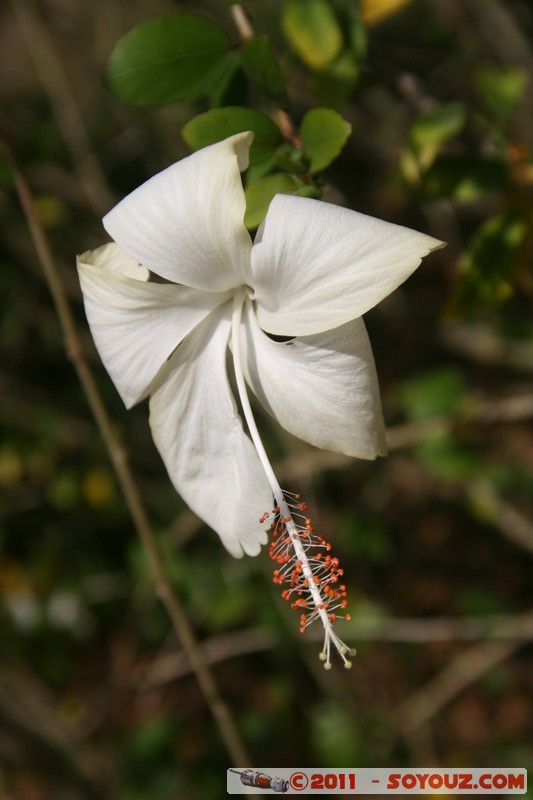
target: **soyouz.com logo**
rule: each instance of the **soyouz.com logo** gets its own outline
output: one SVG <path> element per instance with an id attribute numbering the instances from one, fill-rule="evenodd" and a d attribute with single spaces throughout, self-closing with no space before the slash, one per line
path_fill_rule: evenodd
<path id="1" fill-rule="evenodd" d="M 527 790 L 527 770 L 520 768 L 460 769 L 410 768 L 371 769 L 367 768 L 349 770 L 300 768 L 282 768 L 240 769 L 228 769 L 227 778 L 227 794 L 288 794 L 304 796 L 311 794 L 432 794 L 436 793 L 453 795 L 460 794 L 525 794 Z"/>

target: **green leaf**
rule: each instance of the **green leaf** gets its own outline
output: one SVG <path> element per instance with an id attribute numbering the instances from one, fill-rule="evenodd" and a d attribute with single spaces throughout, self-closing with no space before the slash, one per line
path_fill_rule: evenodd
<path id="1" fill-rule="evenodd" d="M 230 107 L 214 109 L 197 116 L 184 126 L 182 133 L 184 139 L 192 149 L 197 150 L 240 132 L 250 130 L 254 132 L 254 139 L 250 151 L 250 163 L 255 164 L 271 157 L 282 140 L 281 132 L 275 123 L 267 116 L 250 108 Z"/>
<path id="2" fill-rule="evenodd" d="M 402 163 L 402 171 L 407 180 L 412 181 L 430 167 L 442 146 L 460 132 L 466 123 L 466 112 L 464 106 L 460 103 L 448 103 L 438 105 L 422 115 L 411 128 L 408 137 L 409 148 Z"/>
<path id="3" fill-rule="evenodd" d="M 317 108 L 309 111 L 304 117 L 300 129 L 300 133 L 304 153 L 309 159 L 312 173 L 325 169 L 338 156 L 345 144 L 351 132 L 351 125 L 342 118 L 336 111 L 326 108 Z"/>
<path id="4" fill-rule="evenodd" d="M 412 127 L 410 133 L 410 141 L 417 149 L 422 150 L 430 146 L 439 146 L 460 132 L 466 121 L 466 113 L 464 107 L 461 103 L 443 103 L 422 114 Z"/>
<path id="5" fill-rule="evenodd" d="M 157 105 L 194 98 L 204 94 L 221 75 L 228 61 L 228 41 L 224 32 L 206 18 L 191 14 L 177 14 L 163 17 L 140 24 L 119 40 L 109 59 L 105 78 L 108 87 L 119 97 L 131 103 L 143 105 Z"/>
<path id="6" fill-rule="evenodd" d="M 507 183 L 507 167 L 504 161 L 498 158 L 488 158 L 472 153 L 462 156 L 438 156 L 435 161 L 423 177 L 421 189 L 426 197 L 445 197 L 461 202 L 467 202 L 472 201 L 490 192 L 503 190 Z"/>
<path id="7" fill-rule="evenodd" d="M 428 437 L 416 445 L 417 454 L 424 466 L 430 473 L 440 478 L 455 481 L 464 481 L 480 474 L 483 465 L 476 453 L 455 440 L 448 435 Z"/>
<path id="8" fill-rule="evenodd" d="M 247 228 L 253 229 L 258 227 L 266 215 L 270 202 L 276 194 L 307 194 L 308 188 L 303 182 L 293 175 L 278 173 L 260 178 L 246 188 L 246 211 L 244 221 Z"/>
<path id="9" fill-rule="evenodd" d="M 510 116 L 526 87 L 528 79 L 526 71 L 520 67 L 502 67 L 486 66 L 478 69 L 474 77 L 474 83 L 487 109 L 498 119 L 505 120 Z"/>
<path id="10" fill-rule="evenodd" d="M 312 69 L 320 69 L 332 62 L 340 53 L 343 43 L 343 35 L 334 13 L 327 0 L 287 0 L 282 10 L 282 28 L 288 42 L 304 63 Z"/>
<path id="11" fill-rule="evenodd" d="M 274 156 L 274 163 L 278 171 L 301 175 L 305 174 L 309 172 L 309 165 L 308 161 L 303 154 L 301 149 L 295 147 L 288 142 L 284 142 L 277 150 Z"/>
<path id="12" fill-rule="evenodd" d="M 247 40 L 241 45 L 240 51 L 243 68 L 250 81 L 256 85 L 263 93 L 274 101 L 282 108 L 288 108 L 289 103 L 284 80 L 279 66 L 273 53 L 266 36 L 258 36 Z"/>
<path id="13" fill-rule="evenodd" d="M 343 27 L 346 31 L 347 42 L 351 52 L 359 63 L 366 55 L 368 47 L 367 36 L 367 32 L 363 22 L 361 13 L 359 8 L 351 5 L 346 5 L 344 11 L 346 19 Z"/>
<path id="14" fill-rule="evenodd" d="M 459 411 L 459 407 L 466 393 L 466 382 L 463 374 L 455 368 L 444 368 L 404 381 L 398 391 L 398 401 L 409 419 L 418 421 L 443 416 L 455 416 Z"/>
<path id="15" fill-rule="evenodd" d="M 360 729 L 360 725 L 355 716 L 349 712 L 348 708 L 328 700 L 311 706 L 309 712 L 310 733 L 313 750 L 317 755 L 319 762 L 327 764 L 334 768 L 350 765 L 357 767 L 365 763 L 364 742 Z"/>
<path id="16" fill-rule="evenodd" d="M 360 71 L 359 62 L 352 52 L 344 51 L 337 59 L 325 68 L 313 74 L 312 89 L 322 103 L 334 108 L 341 108 L 350 97 L 360 78 Z"/>
<path id="17" fill-rule="evenodd" d="M 208 102 L 211 109 L 227 106 L 240 106 L 245 107 L 249 105 L 249 81 L 242 67 L 240 58 L 234 54 L 222 76 L 213 86 L 208 95 Z"/>

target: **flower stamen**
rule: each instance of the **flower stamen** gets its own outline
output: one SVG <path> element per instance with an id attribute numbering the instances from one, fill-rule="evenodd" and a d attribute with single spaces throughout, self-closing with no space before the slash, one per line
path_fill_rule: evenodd
<path id="1" fill-rule="evenodd" d="M 273 561 L 278 565 L 273 574 L 273 582 L 283 587 L 282 596 L 295 611 L 300 611 L 300 630 L 302 634 L 319 619 L 324 626 L 324 645 L 319 657 L 327 670 L 331 668 L 331 646 L 333 645 L 341 657 L 345 668 L 350 668 L 352 664 L 347 656 L 354 656 L 356 651 L 347 647 L 333 629 L 333 623 L 338 619 L 351 620 L 350 613 L 343 613 L 347 607 L 346 586 L 338 581 L 344 574 L 339 563 L 339 559 L 330 555 L 331 544 L 313 530 L 311 520 L 302 513 L 307 510 L 307 504 L 300 501 L 300 496 L 284 491 L 282 501 L 273 509 L 272 538 L 269 554 Z"/>
<path id="2" fill-rule="evenodd" d="M 352 665 L 347 655 L 354 656 L 356 651 L 349 648 L 338 636 L 333 629 L 333 622 L 340 617 L 336 612 L 347 608 L 345 585 L 336 585 L 343 572 L 339 567 L 338 559 L 328 556 L 332 546 L 314 531 L 311 520 L 304 515 L 308 505 L 300 501 L 299 495 L 282 491 L 272 468 L 257 428 L 246 389 L 241 362 L 240 334 L 243 298 L 236 293 L 233 302 L 232 331 L 232 349 L 235 378 L 239 397 L 250 435 L 272 491 L 276 505 L 272 512 L 265 512 L 258 520 L 263 525 L 273 513 L 273 543 L 269 552 L 280 568 L 274 573 L 275 583 L 288 584 L 281 594 L 295 609 L 301 611 L 300 630 L 303 634 L 311 624 L 320 619 L 324 628 L 324 645 L 320 657 L 326 669 L 331 669 L 330 653 L 332 643 L 340 655 L 346 669 Z M 347 613 L 343 618 L 350 619 Z"/>

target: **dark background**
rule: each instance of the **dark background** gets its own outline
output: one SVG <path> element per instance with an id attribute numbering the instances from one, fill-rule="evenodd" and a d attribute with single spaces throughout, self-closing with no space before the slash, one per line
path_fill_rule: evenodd
<path id="1" fill-rule="evenodd" d="M 201 101 L 148 110 L 131 107 L 107 93 L 102 80 L 107 57 L 119 37 L 140 21 L 181 9 L 205 12 L 233 31 L 227 4 L 137 0 L 12 0 L 0 6 L 0 93 L 6 130 L 32 188 L 37 209 L 61 270 L 97 379 L 138 478 L 173 584 L 211 660 L 221 690 L 257 766 L 532 766 L 533 710 L 532 472 L 533 456 L 531 227 L 517 253 L 498 229 L 472 267 L 472 246 L 481 225 L 510 208 L 532 221 L 533 13 L 528 2 L 418 0 L 371 26 L 360 80 L 341 111 L 354 127 L 348 145 L 328 173 L 324 199 L 418 228 L 450 243 L 368 317 L 389 429 L 390 456 L 370 464 L 313 450 L 261 418 L 264 436 L 283 485 L 300 490 L 311 505 L 315 527 L 329 537 L 343 563 L 353 619 L 338 631 L 359 649 L 352 670 L 324 672 L 317 657 L 321 642 L 297 634 L 297 616 L 278 599 L 266 554 L 234 561 L 174 493 L 149 435 L 145 405 L 126 413 L 94 351 L 83 315 L 74 256 L 107 240 L 99 219 L 112 204 L 143 180 L 187 153 L 179 129 L 206 104 Z M 61 333 L 6 164 L 0 161 L 1 258 L 0 477 L 0 799 L 11 800 L 218 798 L 224 796 L 228 755 L 154 592 L 153 580 L 70 361 L 65 356 Z M 437 173 L 436 188 L 409 185 L 400 169 L 412 124 L 430 106 L 452 102 L 465 104 L 467 123 L 440 153 L 466 181 L 477 158 L 484 156 L 498 168 L 466 199 Z M 309 74 L 289 52 L 279 26 L 280 3 L 250 1 L 255 29 L 269 34 L 286 73 L 296 123 L 317 100 Z M 475 75 L 485 66 L 522 69 L 526 87 L 505 119 L 481 96 Z M 496 293 L 483 293 L 495 273 Z"/>

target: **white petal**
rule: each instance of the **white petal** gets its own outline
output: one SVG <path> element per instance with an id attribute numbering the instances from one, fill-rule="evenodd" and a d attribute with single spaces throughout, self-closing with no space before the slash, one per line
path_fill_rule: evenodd
<path id="1" fill-rule="evenodd" d="M 361 316 L 396 288 L 416 269 L 423 257 L 444 244 L 429 236 L 340 207 L 308 198 L 277 195 L 272 201 L 253 248 L 252 257 L 253 284 L 257 306 L 257 317 L 262 328 L 274 334 L 287 335 L 307 335 L 330 329 Z"/>
<path id="2" fill-rule="evenodd" d="M 167 378 L 150 398 L 150 422 L 154 439 L 175 487 L 194 512 L 219 534 L 224 545 L 233 556 L 256 555 L 268 537 L 265 525 L 259 523 L 259 517 L 273 506 L 272 493 L 254 447 L 243 429 L 229 385 L 226 369 L 226 354 L 230 327 L 231 303 L 208 318 L 185 339 L 169 362 Z"/>
<path id="3" fill-rule="evenodd" d="M 143 279 L 137 281 L 118 271 L 118 267 L 122 266 L 122 272 L 134 273 L 135 264 L 126 256 L 121 260 L 118 245 L 110 245 L 78 257 L 78 273 L 83 294 L 86 314 L 98 352 L 125 404 L 130 407 L 148 394 L 152 383 L 161 368 L 183 338 L 216 307 L 228 299 L 229 294 L 206 292 L 172 284 L 150 283 Z M 144 275 L 142 266 L 137 268 L 142 279 Z M 111 264 L 105 259 L 106 254 L 111 256 Z"/>
<path id="4" fill-rule="evenodd" d="M 251 242 L 243 223 L 246 202 L 239 173 L 248 165 L 248 149 L 254 134 L 242 133 L 205 148 L 180 161 L 153 177 L 126 197 L 104 217 L 103 223 L 107 231 L 126 253 L 161 276 L 173 282 L 206 290 L 223 291 L 240 285 L 249 279 Z"/>
<path id="5" fill-rule="evenodd" d="M 370 344 L 362 318 L 357 319 L 332 330 L 282 343 L 271 340 L 258 326 L 254 313 L 248 308 L 245 319 L 242 341 L 245 376 L 252 389 L 268 412 L 290 433 L 318 447 L 360 458 L 372 459 L 386 453 L 385 436 L 377 378 Z"/>
<path id="6" fill-rule="evenodd" d="M 111 272 L 115 272 L 130 278 L 141 281 L 148 281 L 150 276 L 149 270 L 140 264 L 134 259 L 127 255 L 116 243 L 112 242 L 102 246 L 93 251 L 88 251 L 79 257 L 79 262 L 84 263 L 89 263 L 107 270 Z"/>

